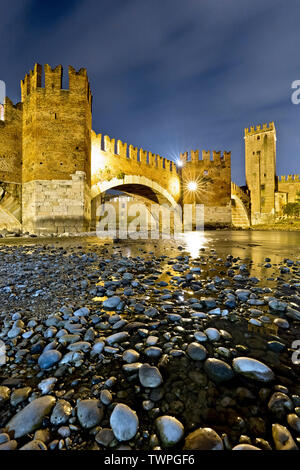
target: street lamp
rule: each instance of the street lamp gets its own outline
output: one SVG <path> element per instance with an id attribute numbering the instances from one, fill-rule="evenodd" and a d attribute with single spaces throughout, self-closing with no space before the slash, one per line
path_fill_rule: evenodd
<path id="1" fill-rule="evenodd" d="M 183 167 L 183 162 L 182 161 L 178 159 L 176 163 L 179 168 Z"/>
<path id="2" fill-rule="evenodd" d="M 196 182 L 194 181 L 190 181 L 187 186 L 189 191 L 193 192 L 197 191 L 198 186 Z"/>

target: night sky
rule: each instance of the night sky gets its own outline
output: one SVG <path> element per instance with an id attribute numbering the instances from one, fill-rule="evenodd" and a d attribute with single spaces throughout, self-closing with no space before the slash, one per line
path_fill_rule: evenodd
<path id="1" fill-rule="evenodd" d="M 87 68 L 93 94 L 93 129 L 98 133 L 103 133 L 175 160 L 179 152 L 191 149 L 232 150 L 232 178 L 239 184 L 244 184 L 244 148 L 243 137 L 244 127 L 274 120 L 277 128 L 277 174 L 299 173 L 300 137 L 300 105 L 291 104 L 292 82 L 300 79 L 300 0 L 51 0 L 0 0 L 0 78 L 6 82 L 8 96 L 16 103 L 20 100 L 20 81 L 36 62 L 53 66 L 62 64 L 66 74 L 68 65 Z"/>

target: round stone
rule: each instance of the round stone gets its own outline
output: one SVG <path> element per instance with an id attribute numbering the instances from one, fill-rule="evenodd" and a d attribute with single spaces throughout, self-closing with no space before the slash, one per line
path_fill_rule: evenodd
<path id="1" fill-rule="evenodd" d="M 257 450 L 261 450 L 261 449 L 257 447 L 250 444 L 240 444 L 232 448 L 232 450 L 236 451 L 240 450 L 245 451 L 249 451 L 249 450 L 253 451 Z"/>
<path id="2" fill-rule="evenodd" d="M 14 431 L 14 437 L 17 438 L 22 437 L 34 431 L 41 426 L 44 417 L 48 415 L 52 409 L 56 401 L 54 397 L 50 396 L 43 396 L 45 397 L 38 398 L 34 400 L 30 403 L 23 409 L 16 414 L 9 422 L 6 427 L 7 427 L 8 431 Z"/>
<path id="3" fill-rule="evenodd" d="M 280 328 L 284 329 L 288 329 L 289 327 L 289 323 L 286 319 L 280 318 L 279 317 L 274 320 L 274 324 L 275 324 Z"/>
<path id="4" fill-rule="evenodd" d="M 207 328 L 205 331 L 205 333 L 211 342 L 212 341 L 219 341 L 220 339 L 220 335 L 219 331 L 215 328 Z"/>
<path id="5" fill-rule="evenodd" d="M 200 428 L 189 434 L 185 440 L 184 450 L 224 450 L 223 442 L 221 438 L 213 429 L 209 428 Z"/>
<path id="6" fill-rule="evenodd" d="M 170 447 L 176 444 L 181 441 L 184 435 L 184 428 L 181 422 L 175 418 L 170 416 L 163 416 L 158 418 L 157 418 L 155 423 L 157 428 L 160 439 L 162 443 L 163 447 Z"/>
<path id="7" fill-rule="evenodd" d="M 139 358 L 140 358 L 140 354 L 136 351 L 132 349 L 125 350 L 122 356 L 123 361 L 129 364 L 133 363 L 138 362 Z"/>
<path id="8" fill-rule="evenodd" d="M 89 315 L 90 311 L 88 308 L 84 307 L 83 307 L 79 309 L 74 312 L 74 316 L 80 317 L 84 317 Z"/>
<path id="9" fill-rule="evenodd" d="M 103 409 L 101 403 L 96 399 L 89 399 L 85 400 L 81 400 L 77 405 L 77 415 L 80 423 L 82 427 L 87 429 L 92 428 L 100 424 L 102 420 L 103 416 Z"/>
<path id="10" fill-rule="evenodd" d="M 195 342 L 188 344 L 187 352 L 188 356 L 192 359 L 197 361 L 201 361 L 205 359 L 207 355 L 207 351 L 204 346 Z"/>
<path id="11" fill-rule="evenodd" d="M 68 420 L 71 415 L 72 411 L 72 407 L 68 401 L 62 399 L 57 402 L 53 410 L 50 418 L 50 422 L 55 425 L 58 425 L 65 424 Z"/>
<path id="12" fill-rule="evenodd" d="M 33 440 L 31 441 L 20 448 L 19 450 L 26 451 L 26 450 L 31 451 L 38 451 L 47 450 L 47 447 L 42 441 L 38 440 Z"/>
<path id="13" fill-rule="evenodd" d="M 287 421 L 289 425 L 292 429 L 298 433 L 300 433 L 300 417 L 293 413 L 294 414 L 289 414 L 287 418 Z"/>
<path id="14" fill-rule="evenodd" d="M 274 374 L 272 370 L 267 366 L 263 363 L 255 359 L 246 357 L 240 357 L 233 360 L 233 369 L 238 373 L 252 379 L 263 382 L 271 382 L 274 378 Z"/>
<path id="15" fill-rule="evenodd" d="M 41 369 L 48 369 L 52 367 L 55 364 L 61 360 L 62 354 L 57 350 L 49 350 L 44 352 L 39 356 L 38 363 Z"/>
<path id="16" fill-rule="evenodd" d="M 134 411 L 125 404 L 117 404 L 112 413 L 110 419 L 110 424 L 114 434 L 116 438 L 120 441 L 128 441 L 133 438 L 136 434 L 138 430 L 139 425 L 139 421 L 135 411 Z"/>
<path id="17" fill-rule="evenodd" d="M 152 366 L 148 364 L 143 364 L 139 369 L 139 378 L 140 382 L 144 387 L 148 388 L 154 388 L 160 386 L 163 381 L 161 374 L 157 367 Z"/>
<path id="18" fill-rule="evenodd" d="M 114 309 L 119 305 L 121 301 L 120 297 L 116 296 L 114 296 L 107 299 L 103 302 L 103 308 L 110 309 Z"/>
<path id="19" fill-rule="evenodd" d="M 272 434 L 276 450 L 299 450 L 292 436 L 286 427 L 276 423 L 277 424 L 272 424 Z"/>
<path id="20" fill-rule="evenodd" d="M 211 380 L 212 380 L 217 383 L 225 382 L 226 381 L 230 380 L 234 377 L 234 373 L 231 367 L 225 362 L 221 360 L 213 358 L 210 358 L 205 361 L 204 366 L 205 371 Z"/>
<path id="21" fill-rule="evenodd" d="M 195 339 L 199 342 L 206 342 L 208 338 L 207 338 L 206 334 L 200 331 L 196 331 L 194 334 Z"/>

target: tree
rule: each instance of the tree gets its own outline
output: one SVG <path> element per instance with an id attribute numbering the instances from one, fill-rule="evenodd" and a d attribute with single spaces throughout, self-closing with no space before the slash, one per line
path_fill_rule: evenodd
<path id="1" fill-rule="evenodd" d="M 300 198 L 299 196 L 299 200 L 297 196 L 296 202 L 297 201 L 298 202 L 290 203 L 286 204 L 283 209 L 283 214 L 289 217 L 299 218 L 300 216 Z"/>

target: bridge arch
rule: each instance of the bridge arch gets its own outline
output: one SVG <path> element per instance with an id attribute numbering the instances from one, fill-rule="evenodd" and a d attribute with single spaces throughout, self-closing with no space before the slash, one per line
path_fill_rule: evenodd
<path id="1" fill-rule="evenodd" d="M 100 181 L 92 186 L 91 191 L 91 224 L 94 229 L 96 227 L 98 218 L 97 210 L 101 202 L 101 196 L 107 191 L 111 189 L 118 190 L 123 193 L 132 195 L 137 197 L 141 202 L 145 201 L 146 205 L 151 204 L 163 204 L 171 207 L 172 208 L 176 208 L 178 204 L 170 193 L 158 183 L 144 176 L 134 175 L 125 175 L 122 179 L 118 178 L 114 178 L 104 181 Z M 147 208 L 150 219 L 154 215 Z"/>
<path id="2" fill-rule="evenodd" d="M 121 191 L 130 193 L 134 195 L 141 195 L 147 199 L 147 195 L 149 200 L 158 203 L 165 202 L 167 201 L 172 207 L 176 207 L 177 203 L 173 196 L 164 188 L 156 182 L 144 176 L 134 175 L 126 175 L 121 179 L 117 178 L 113 178 L 107 181 L 100 181 L 94 184 L 91 189 L 91 199 L 93 200 L 99 195 L 104 193 L 110 189 L 118 189 Z M 145 191 L 146 192 L 139 191 L 139 188 L 147 188 L 149 192 Z M 152 196 L 156 195 L 156 200 Z"/>

